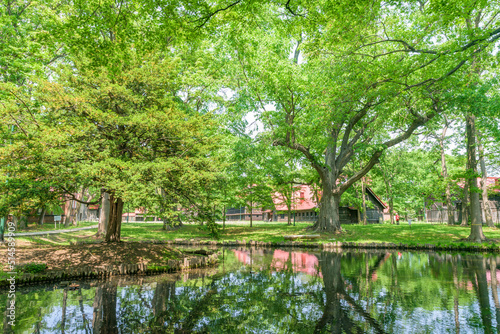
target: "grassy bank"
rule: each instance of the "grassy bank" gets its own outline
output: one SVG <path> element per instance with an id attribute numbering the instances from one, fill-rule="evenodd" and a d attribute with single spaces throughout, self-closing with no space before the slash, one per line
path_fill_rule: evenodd
<path id="1" fill-rule="evenodd" d="M 344 225 L 344 233 L 336 234 L 322 234 L 320 238 L 311 242 L 321 243 L 338 241 L 345 242 L 370 243 L 380 243 L 385 242 L 411 244 L 428 244 L 441 245 L 462 243 L 471 244 L 459 241 L 470 234 L 470 227 L 450 226 L 440 224 L 420 223 L 412 223 L 411 229 L 408 224 L 396 225 L 385 224 L 377 225 Z M 226 229 L 220 233 L 219 241 L 248 240 L 271 242 L 284 242 L 284 235 L 309 234 L 317 234 L 307 229 L 312 223 L 297 222 L 295 226 L 289 226 L 285 223 L 254 222 L 253 227 L 249 227 L 249 222 L 232 222 L 226 224 Z M 179 239 L 212 240 L 207 231 L 195 224 L 188 224 L 179 229 L 172 231 L 163 231 L 160 223 L 123 223 L 122 228 L 122 241 L 133 242 L 148 240 L 159 240 L 163 241 Z M 65 245 L 95 241 L 95 231 L 81 231 L 77 233 L 66 233 L 42 237 L 18 238 L 18 242 L 26 245 L 35 244 L 58 245 Z M 500 239 L 500 229 L 483 227 L 486 237 L 492 239 Z"/>

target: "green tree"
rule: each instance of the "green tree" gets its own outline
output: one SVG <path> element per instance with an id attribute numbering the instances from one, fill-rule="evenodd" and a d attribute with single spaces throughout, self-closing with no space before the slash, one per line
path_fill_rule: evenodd
<path id="1" fill-rule="evenodd" d="M 315 228 L 320 231 L 336 231 L 340 229 L 339 206 L 342 194 L 371 170 L 386 149 L 401 143 L 440 112 L 434 108 L 440 91 L 451 87 L 454 75 L 464 69 L 475 55 L 488 51 L 500 35 L 496 29 L 497 19 L 492 5 L 485 6 L 462 2 L 456 6 L 444 6 L 427 3 L 406 3 L 388 7 L 377 4 L 372 8 L 366 8 L 363 24 L 356 25 L 348 12 L 342 20 L 338 20 L 338 10 L 344 5 L 321 7 L 316 11 L 304 4 L 305 17 L 295 16 L 293 22 L 284 20 L 274 24 L 258 25 L 263 16 L 239 23 L 236 31 L 227 32 L 228 55 L 239 65 L 238 83 L 245 82 L 245 86 L 238 90 L 237 98 L 254 100 L 253 107 L 273 139 L 272 144 L 300 152 L 321 178 L 322 192 L 319 218 Z M 465 7 L 477 11 L 486 10 L 485 14 L 494 22 L 485 29 L 471 31 L 460 24 L 466 14 Z M 348 179 L 341 179 L 342 171 L 360 150 L 369 157 L 361 168 Z M 436 41 L 436 36 L 447 35 L 447 42 Z M 437 16 L 445 18 L 438 22 Z"/>

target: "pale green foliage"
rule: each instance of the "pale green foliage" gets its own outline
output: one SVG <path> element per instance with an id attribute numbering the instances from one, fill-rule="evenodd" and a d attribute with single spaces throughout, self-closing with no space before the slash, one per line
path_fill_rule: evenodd
<path id="1" fill-rule="evenodd" d="M 207 101 L 207 97 L 218 91 L 216 77 L 210 62 L 211 54 L 204 44 L 183 44 L 181 39 L 174 49 L 173 38 L 168 36 L 160 43 L 151 31 L 150 39 L 143 39 L 146 27 L 158 32 L 176 31 L 176 22 L 167 27 L 156 20 L 152 26 L 148 16 L 134 19 L 155 7 L 152 2 L 143 6 L 134 2 L 122 4 L 78 1 L 68 8 L 59 27 L 52 32 L 68 53 L 65 59 L 46 68 L 50 80 L 34 75 L 23 88 L 8 83 L 2 86 L 4 96 L 1 113 L 3 125 L 15 125 L 13 132 L 5 131 L 4 140 L 9 143 L 1 148 L 3 177 L 7 177 L 11 188 L 29 180 L 38 187 L 43 184 L 55 199 L 63 193 L 76 193 L 79 189 L 93 187 L 108 191 L 125 200 L 148 205 L 162 203 L 164 217 L 180 203 L 186 208 L 197 207 L 211 184 L 215 183 L 225 159 L 224 152 L 218 150 L 225 142 L 225 134 L 218 133 L 217 118 L 212 111 L 217 100 Z M 158 189 L 164 189 L 169 195 L 158 199 Z M 20 205 L 17 201 L 10 201 L 9 206 Z M 20 200 L 29 201 L 31 196 L 26 196 Z"/>

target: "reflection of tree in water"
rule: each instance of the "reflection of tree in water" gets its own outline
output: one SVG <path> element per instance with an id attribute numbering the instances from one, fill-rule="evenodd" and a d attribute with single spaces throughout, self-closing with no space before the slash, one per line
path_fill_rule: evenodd
<path id="1" fill-rule="evenodd" d="M 150 326 L 154 333 L 156 329 L 160 329 L 166 326 L 171 327 L 172 322 L 172 318 L 175 318 L 174 310 L 170 306 L 175 303 L 175 281 L 159 281 L 156 286 L 152 302 L 153 319 L 150 322 Z"/>
<path id="2" fill-rule="evenodd" d="M 480 255 L 451 255 L 431 254 L 429 258 L 434 271 L 442 280 L 453 281 L 454 288 L 454 292 L 450 293 L 453 297 L 453 310 L 455 318 L 455 332 L 460 334 L 460 297 L 469 294 L 468 291 L 472 289 L 479 307 L 479 313 L 480 327 L 487 333 L 495 333 L 500 332 L 500 307 L 498 299 L 497 284 L 497 258 L 494 256 L 487 258 Z M 495 310 L 495 315 L 496 329 L 493 325 L 493 313 L 492 306 Z M 493 305 L 490 304 L 490 285 L 493 299 Z"/>
<path id="3" fill-rule="evenodd" d="M 266 265 L 261 262 L 255 266 L 263 271 L 257 271 L 252 267 L 254 251 L 250 251 L 248 265 L 234 271 L 207 278 L 207 283 L 200 286 L 191 286 L 187 283 L 158 283 L 152 303 L 153 307 L 154 317 L 149 323 L 153 333 L 173 332 L 178 333 L 204 332 L 217 333 L 235 333 L 273 331 L 279 331 L 286 328 L 294 332 L 308 333 L 319 316 L 317 311 L 322 303 L 322 291 L 319 279 L 312 277 L 306 281 L 297 278 L 297 274 L 290 270 L 286 270 L 276 273 L 271 270 L 272 251 Z"/>
<path id="4" fill-rule="evenodd" d="M 489 333 L 497 332 L 500 321 L 500 311 L 496 276 L 498 259 L 494 257 L 486 258 L 479 255 L 454 255 L 439 253 L 358 252 L 309 254 L 318 257 L 319 275 L 310 275 L 300 254 L 284 251 L 280 252 L 282 265 L 276 266 L 275 251 L 247 249 L 243 266 L 232 250 L 228 255 L 229 261 L 221 266 L 221 272 L 214 276 L 205 271 L 182 273 L 183 280 L 174 275 L 126 280 L 122 277 L 109 281 L 89 284 L 83 283 L 80 291 L 50 288 L 44 291 L 31 288 L 39 297 L 34 299 L 32 292 L 19 293 L 18 299 L 22 331 L 33 333 L 72 331 L 77 327 L 80 332 L 95 333 L 187 333 L 191 332 L 230 333 L 264 332 L 325 333 L 429 332 L 438 333 L 445 332 L 464 333 L 478 331 Z M 2 333 L 9 331 L 3 320 L 0 324 Z M 7 300 L 0 296 L 1 305 L 6 305 Z"/>
<path id="5" fill-rule="evenodd" d="M 96 290 L 93 307 L 93 318 L 92 325 L 94 334 L 111 334 L 118 333 L 116 312 L 117 300 L 117 285 L 110 282 L 106 282 L 97 288 Z"/>
<path id="6" fill-rule="evenodd" d="M 316 332 L 376 332 L 396 332 L 403 329 L 397 326 L 400 322 L 418 315 L 417 321 L 413 320 L 413 330 L 438 332 L 453 329 L 448 325 L 454 324 L 454 332 L 458 333 L 480 328 L 486 333 L 500 332 L 500 309 L 497 287 L 497 265 L 496 258 L 485 258 L 479 255 L 456 256 L 430 253 L 406 253 L 400 262 L 397 253 L 365 254 L 348 253 L 344 254 L 322 253 L 320 257 L 320 264 L 324 282 L 326 299 L 322 315 L 315 328 Z M 443 319 L 446 323 L 428 322 L 426 318 Z M 374 304 L 378 305 L 374 310 L 370 307 Z M 471 305 L 478 305 L 478 311 Z M 489 300 L 491 295 L 493 303 Z"/>
<path id="7" fill-rule="evenodd" d="M 492 315 L 489 300 L 489 296 L 488 285 L 486 275 L 486 270 L 485 259 L 481 256 L 469 256 L 465 261 L 465 266 L 477 296 L 480 309 L 480 313 L 483 326 L 485 333 L 491 333 L 495 332 L 492 326 Z M 491 275 L 496 277 L 496 272 L 492 272 Z"/>
<path id="8" fill-rule="evenodd" d="M 317 323 L 314 332 L 319 333 L 329 332 L 334 333 L 363 333 L 365 332 L 358 320 L 354 320 L 353 313 L 358 315 L 358 318 L 362 318 L 377 333 L 384 333 L 383 329 L 359 303 L 346 290 L 346 284 L 341 272 L 342 267 L 341 262 L 342 255 L 338 253 L 323 252 L 320 256 L 320 266 L 323 277 L 326 300 L 324 304 L 323 314 Z M 372 275 L 382 260 L 379 258 L 373 267 L 366 272 Z"/>
<path id="9" fill-rule="evenodd" d="M 495 313 L 497 325 L 497 332 L 499 332 L 500 334 L 500 306 L 497 289 L 498 285 L 496 272 L 497 272 L 497 264 L 496 257 L 494 256 L 490 258 L 490 271 L 492 279 L 491 282 L 492 292 L 495 308 Z"/>

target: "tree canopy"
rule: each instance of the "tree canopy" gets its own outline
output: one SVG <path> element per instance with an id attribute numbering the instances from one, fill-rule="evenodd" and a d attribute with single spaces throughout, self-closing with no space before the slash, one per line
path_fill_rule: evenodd
<path id="1" fill-rule="evenodd" d="M 27 3 L 15 0 L 2 5 L 0 28 L 4 42 L 0 54 L 1 141 L 0 158 L 2 199 L 0 215 L 16 209 L 20 213 L 57 200 L 64 195 L 82 202 L 73 194 L 92 187 L 100 194 L 109 193 L 114 206 L 109 214 L 115 219 L 107 233 L 118 241 L 123 200 L 151 207 L 166 218 L 180 207 L 210 221 L 217 216 L 215 206 L 225 206 L 257 193 L 254 184 L 275 186 L 306 178 L 321 187 L 320 213 L 314 228 L 319 231 L 340 231 L 339 208 L 342 195 L 381 162 L 378 172 L 389 172 L 390 151 L 416 134 L 438 128 L 443 114 L 450 119 L 465 115 L 473 130 L 475 118 L 490 161 L 495 161 L 495 153 L 489 147 L 498 135 L 497 88 L 496 74 L 498 41 L 500 37 L 499 4 L 495 1 L 354 1 L 328 2 L 243 0 L 207 2 L 149 0 L 145 1 L 67 1 Z M 470 181 L 476 169 L 475 143 L 468 141 Z M 252 134 L 245 130 L 245 119 L 250 114 L 255 117 L 260 129 Z M 408 156 L 408 168 L 412 169 L 410 160 L 428 159 L 417 150 Z M 433 173 L 428 165 L 416 177 L 421 180 Z"/>

